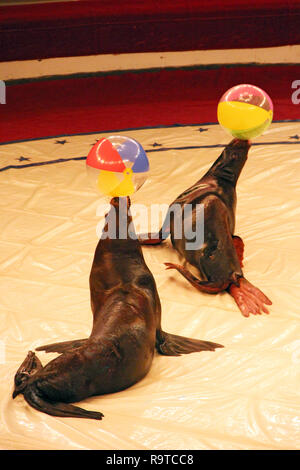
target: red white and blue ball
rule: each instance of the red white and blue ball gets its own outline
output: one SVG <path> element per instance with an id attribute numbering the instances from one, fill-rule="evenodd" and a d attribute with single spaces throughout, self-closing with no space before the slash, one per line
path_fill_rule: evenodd
<path id="1" fill-rule="evenodd" d="M 140 188 L 146 180 L 149 169 L 149 162 L 146 154 L 140 143 L 130 137 L 117 135 L 113 135 L 100 139 L 92 148 L 87 157 L 86 164 L 89 177 L 95 189 L 105 196 L 116 197 L 130 196 Z"/>

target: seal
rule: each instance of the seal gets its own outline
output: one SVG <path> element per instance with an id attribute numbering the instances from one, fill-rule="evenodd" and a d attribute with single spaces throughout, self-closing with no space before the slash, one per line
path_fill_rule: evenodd
<path id="1" fill-rule="evenodd" d="M 140 243 L 148 245 L 158 245 L 170 235 L 173 246 L 186 261 L 197 268 L 202 280 L 198 279 L 184 266 L 172 263 L 165 263 L 168 269 L 175 269 L 180 273 L 196 288 L 202 292 L 214 294 L 225 290 L 231 294 L 243 315 L 248 318 L 250 314 L 270 313 L 265 305 L 273 304 L 261 291 L 244 278 L 242 269 L 243 263 L 244 244 L 242 239 L 234 234 L 235 226 L 236 196 L 236 185 L 240 174 L 246 162 L 248 153 L 251 143 L 245 140 L 233 139 L 225 148 L 219 157 L 202 178 L 176 198 L 174 202 L 170 205 L 164 223 L 158 233 L 139 235 Z M 195 230 L 197 214 L 204 207 L 204 238 L 201 243 L 191 248 L 187 249 L 188 240 L 183 229 L 180 237 L 176 236 L 175 227 L 179 224 L 183 225 L 188 221 Z M 190 214 L 184 210 L 188 204 L 191 208 Z M 179 212 L 174 210 L 175 206 L 180 208 Z"/>
<path id="2" fill-rule="evenodd" d="M 155 349 L 162 355 L 175 356 L 200 351 L 211 351 L 224 346 L 211 342 L 188 338 L 164 332 L 161 327 L 161 306 L 154 278 L 146 265 L 130 214 L 130 198 L 113 198 L 101 237 L 96 248 L 90 275 L 90 290 L 93 325 L 89 338 L 52 344 L 38 347 L 37 351 L 56 352 L 61 354 L 43 367 L 35 353 L 30 351 L 15 375 L 13 398 L 22 393 L 26 401 L 36 409 L 54 416 L 102 419 L 103 413 L 86 410 L 71 404 L 92 396 L 116 392 L 126 389 L 140 380 L 148 373 L 154 356 Z"/>

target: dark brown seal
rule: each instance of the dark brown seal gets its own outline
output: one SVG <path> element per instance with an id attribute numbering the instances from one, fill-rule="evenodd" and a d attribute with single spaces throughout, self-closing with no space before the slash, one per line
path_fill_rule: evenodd
<path id="1" fill-rule="evenodd" d="M 202 178 L 176 198 L 170 206 L 166 219 L 159 233 L 153 234 L 140 235 L 139 239 L 143 244 L 154 245 L 159 244 L 170 235 L 173 246 L 179 252 L 182 257 L 199 270 L 202 281 L 195 277 L 186 267 L 171 263 L 165 263 L 168 269 L 176 269 L 195 287 L 202 292 L 215 293 L 226 290 L 232 295 L 243 315 L 248 317 L 250 313 L 257 314 L 268 311 L 264 304 L 271 305 L 271 301 L 257 288 L 245 279 L 242 270 L 242 265 L 244 246 L 242 239 L 234 234 L 235 224 L 236 194 L 236 184 L 247 158 L 248 151 L 251 145 L 249 141 L 234 139 L 223 151 L 220 156 Z M 183 224 L 189 220 L 194 230 L 197 214 L 201 206 L 204 207 L 204 239 L 202 244 L 193 249 L 186 249 L 188 241 L 182 229 L 182 237 L 175 237 L 175 224 Z M 191 212 L 185 215 L 184 208 L 188 203 L 191 207 Z M 174 214 L 174 208 L 178 204 L 181 211 Z"/>
<path id="2" fill-rule="evenodd" d="M 91 303 L 93 314 L 93 325 L 90 338 L 53 344 L 36 348 L 48 352 L 57 352 L 62 354 L 43 367 L 36 354 L 30 351 L 15 375 L 15 386 L 13 398 L 22 393 L 29 404 L 38 410 L 56 416 L 102 419 L 102 413 L 86 410 L 70 404 L 91 396 L 115 392 L 125 389 L 142 379 L 150 369 L 155 349 L 161 354 L 175 356 L 205 350 L 213 351 L 222 345 L 166 333 L 161 328 L 161 306 L 154 279 L 146 264 L 137 238 L 129 211 L 130 198 L 114 198 L 111 202 L 111 208 L 106 218 L 106 224 L 96 249 L 90 276 Z M 114 237 L 110 236 L 114 226 L 115 214 L 117 218 Z"/>

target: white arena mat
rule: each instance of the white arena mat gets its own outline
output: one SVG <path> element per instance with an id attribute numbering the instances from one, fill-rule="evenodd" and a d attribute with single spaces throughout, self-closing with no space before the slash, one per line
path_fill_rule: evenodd
<path id="1" fill-rule="evenodd" d="M 14 375 L 28 352 L 44 344 L 88 337 L 92 326 L 89 290 L 89 274 L 104 214 L 100 209 L 106 201 L 90 189 L 85 167 L 85 157 L 97 139 L 112 134 L 128 135 L 139 141 L 148 155 L 151 171 L 145 184 L 132 198 L 132 205 L 170 204 L 177 196 L 200 178 L 217 158 L 230 139 L 218 125 L 203 125 L 167 127 L 72 136 L 62 136 L 0 145 L 0 205 L 1 221 L 0 244 L 0 410 L 0 449 L 106 449 L 110 450 L 177 449 L 300 449 L 300 254 L 299 249 L 300 221 L 300 122 L 272 123 L 265 135 L 255 139 L 237 185 L 237 213 L 236 234 L 243 238 L 245 244 L 244 273 L 246 278 L 265 293 L 273 302 L 269 314 L 243 317 L 229 293 L 210 295 L 197 292 L 178 272 L 165 269 L 165 262 L 180 263 L 179 256 L 168 240 L 158 247 L 142 247 L 145 260 L 155 278 L 162 306 L 162 327 L 167 332 L 220 343 L 225 347 L 214 352 L 203 352 L 175 357 L 155 355 L 149 374 L 137 384 L 122 392 L 89 398 L 79 403 L 82 408 L 103 412 L 103 421 L 53 417 L 31 408 L 21 395 L 12 400 Z M 150 227 L 136 214 L 136 229 L 143 232 Z M 58 355 L 38 352 L 38 356 L 44 365 Z"/>

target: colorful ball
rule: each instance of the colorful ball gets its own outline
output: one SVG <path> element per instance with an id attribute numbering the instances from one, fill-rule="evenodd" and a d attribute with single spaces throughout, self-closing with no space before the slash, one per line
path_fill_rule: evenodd
<path id="1" fill-rule="evenodd" d="M 233 87 L 224 93 L 218 104 L 217 114 L 220 125 L 233 136 L 242 139 L 248 140 L 261 135 L 268 127 L 272 121 L 273 115 L 273 104 L 271 99 L 267 93 L 258 87 L 250 84 L 242 84 Z"/>
<path id="2" fill-rule="evenodd" d="M 111 197 L 117 197 L 130 196 L 140 188 L 144 183 L 147 177 L 149 169 L 149 162 L 146 154 L 142 146 L 135 140 L 126 136 L 114 135 L 99 140 L 92 148 L 89 153 L 86 160 L 86 165 L 89 178 L 94 188 L 98 190 L 103 195 Z"/>

